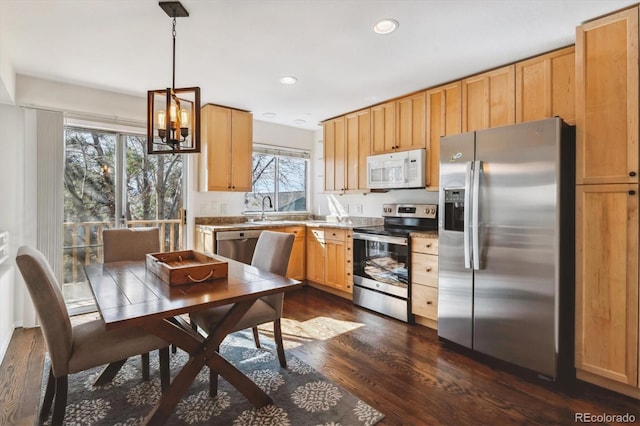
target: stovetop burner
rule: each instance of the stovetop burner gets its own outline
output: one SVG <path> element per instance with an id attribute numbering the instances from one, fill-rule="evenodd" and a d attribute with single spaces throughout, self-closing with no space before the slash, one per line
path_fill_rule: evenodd
<path id="1" fill-rule="evenodd" d="M 410 232 L 432 230 L 437 230 L 437 205 L 429 204 L 383 204 L 384 225 L 353 228 L 355 232 L 381 235 L 398 236 L 408 236 Z"/>

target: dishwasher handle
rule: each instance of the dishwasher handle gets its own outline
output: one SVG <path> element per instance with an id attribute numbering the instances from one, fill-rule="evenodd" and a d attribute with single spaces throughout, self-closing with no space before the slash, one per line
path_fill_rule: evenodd
<path id="1" fill-rule="evenodd" d="M 215 238 L 217 241 L 230 240 L 234 240 L 257 239 L 263 231 L 261 230 L 244 230 L 242 231 L 221 231 L 215 232 Z"/>

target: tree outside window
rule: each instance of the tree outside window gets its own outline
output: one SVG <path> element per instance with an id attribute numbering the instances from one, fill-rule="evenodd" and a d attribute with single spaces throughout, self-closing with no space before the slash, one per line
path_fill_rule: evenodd
<path id="1" fill-rule="evenodd" d="M 265 201 L 265 211 L 288 212 L 303 212 L 308 210 L 308 193 L 307 189 L 309 162 L 308 155 L 294 153 L 287 155 L 285 151 L 255 149 L 253 155 L 252 186 L 252 192 L 246 193 L 245 198 L 245 212 L 262 212 L 263 198 L 269 195 L 273 202 L 273 209 L 268 208 L 269 204 Z M 275 153 L 269 151 L 277 151 Z"/>

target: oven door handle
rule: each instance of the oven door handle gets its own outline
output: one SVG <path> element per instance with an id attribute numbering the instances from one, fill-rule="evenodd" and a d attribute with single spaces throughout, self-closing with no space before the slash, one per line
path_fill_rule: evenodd
<path id="1" fill-rule="evenodd" d="M 380 242 L 399 245 L 408 246 L 408 238 L 380 235 L 360 233 L 353 233 L 353 239 L 356 240 L 356 239 L 369 241 Z"/>

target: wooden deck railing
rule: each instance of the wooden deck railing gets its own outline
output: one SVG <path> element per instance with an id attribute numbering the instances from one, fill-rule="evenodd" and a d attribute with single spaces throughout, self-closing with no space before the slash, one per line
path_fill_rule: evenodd
<path id="1" fill-rule="evenodd" d="M 103 230 L 113 228 L 114 224 L 110 222 L 66 222 L 64 226 L 64 283 L 73 283 L 85 280 L 83 265 L 103 262 L 103 247 L 102 234 Z M 184 230 L 184 226 L 179 218 L 172 220 L 141 220 L 127 221 L 126 226 L 130 228 L 145 227 L 158 227 L 161 251 L 174 251 L 182 249 Z"/>

